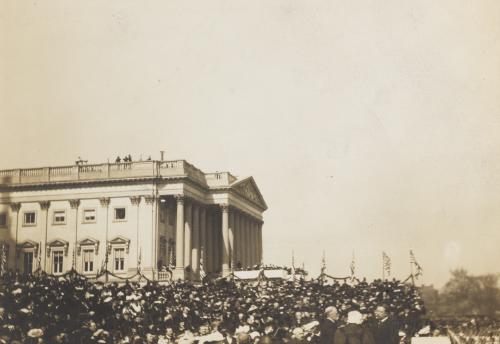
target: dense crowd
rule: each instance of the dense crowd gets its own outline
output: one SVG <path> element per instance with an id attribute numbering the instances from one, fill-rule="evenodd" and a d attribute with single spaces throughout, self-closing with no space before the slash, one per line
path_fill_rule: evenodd
<path id="1" fill-rule="evenodd" d="M 429 326 L 433 333 L 447 334 L 451 339 L 454 344 L 500 344 L 500 320 L 487 317 L 465 317 L 461 318 L 434 319 Z"/>
<path id="2" fill-rule="evenodd" d="M 379 308 L 387 311 L 387 315 L 397 326 L 398 336 L 410 338 L 421 326 L 421 320 L 424 313 L 423 303 L 416 288 L 397 281 L 375 281 L 371 283 L 364 281 L 354 284 L 336 282 L 327 284 L 321 281 L 263 281 L 253 284 L 230 280 L 217 280 L 199 285 L 182 282 L 163 285 L 152 282 L 139 283 L 133 282 L 104 284 L 91 282 L 80 276 L 65 277 L 41 276 L 25 276 L 9 273 L 1 277 L 0 292 L 0 343 L 197 343 L 219 342 L 224 343 L 284 343 L 319 343 L 326 334 L 324 324 L 326 315 L 335 311 L 336 317 L 330 318 L 336 329 L 346 323 L 348 330 L 352 319 L 361 319 L 364 327 L 376 326 Z"/>

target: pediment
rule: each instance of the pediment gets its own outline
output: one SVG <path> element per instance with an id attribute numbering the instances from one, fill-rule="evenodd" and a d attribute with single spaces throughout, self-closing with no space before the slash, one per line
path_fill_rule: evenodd
<path id="1" fill-rule="evenodd" d="M 35 242 L 30 240 L 27 240 L 17 246 L 19 250 L 20 249 L 38 249 L 38 243 Z"/>
<path id="2" fill-rule="evenodd" d="M 99 242 L 99 240 L 93 238 L 87 237 L 88 238 L 84 238 L 79 241 L 78 242 L 78 250 L 77 252 L 79 256 L 81 253 L 82 247 L 84 248 L 88 248 L 90 247 L 95 249 L 95 254 L 98 254 Z"/>
<path id="3" fill-rule="evenodd" d="M 64 254 L 66 257 L 68 253 L 69 242 L 66 241 L 61 239 L 55 239 L 47 243 L 47 257 L 50 257 L 50 253 L 56 249 L 61 248 L 63 248 Z"/>
<path id="4" fill-rule="evenodd" d="M 61 239 L 57 239 L 50 241 L 47 245 L 47 246 L 52 247 L 66 247 L 70 244 L 66 241 Z"/>
<path id="5" fill-rule="evenodd" d="M 124 245 L 128 245 L 130 243 L 130 239 L 124 238 L 126 237 L 118 236 L 113 239 L 109 241 L 109 244 L 114 245 L 120 245 L 120 244 Z"/>
<path id="6" fill-rule="evenodd" d="M 231 185 L 231 188 L 243 197 L 259 206 L 264 210 L 266 210 L 267 206 L 262 195 L 259 190 L 255 181 L 252 176 L 238 181 L 237 181 Z"/>
<path id="7" fill-rule="evenodd" d="M 81 246 L 89 246 L 98 244 L 99 242 L 98 240 L 91 238 L 85 238 L 83 239 L 82 239 L 77 243 Z"/>

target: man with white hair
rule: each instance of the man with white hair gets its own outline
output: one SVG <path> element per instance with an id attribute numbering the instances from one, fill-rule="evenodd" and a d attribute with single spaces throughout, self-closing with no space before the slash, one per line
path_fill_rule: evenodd
<path id="1" fill-rule="evenodd" d="M 339 318 L 338 311 L 335 306 L 330 306 L 325 309 L 324 318 L 320 326 L 320 336 L 319 340 L 320 344 L 332 344 L 334 339 L 335 333 L 338 327 L 338 323 L 337 322 Z"/>
<path id="2" fill-rule="evenodd" d="M 376 344 L 372 334 L 366 327 L 362 325 L 363 319 L 363 315 L 358 311 L 349 311 L 347 319 L 347 323 L 345 326 L 339 327 L 335 334 L 334 340 L 334 344 Z"/>

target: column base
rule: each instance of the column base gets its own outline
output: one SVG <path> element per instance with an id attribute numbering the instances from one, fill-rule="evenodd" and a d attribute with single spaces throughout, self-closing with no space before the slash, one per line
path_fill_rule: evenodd
<path id="1" fill-rule="evenodd" d="M 175 268 L 172 272 L 172 278 L 174 281 L 181 280 L 186 280 L 187 277 L 186 272 L 184 268 Z"/>
<path id="2" fill-rule="evenodd" d="M 226 277 L 230 275 L 232 271 L 230 270 L 232 269 L 227 268 L 223 268 L 222 275 L 222 277 Z"/>

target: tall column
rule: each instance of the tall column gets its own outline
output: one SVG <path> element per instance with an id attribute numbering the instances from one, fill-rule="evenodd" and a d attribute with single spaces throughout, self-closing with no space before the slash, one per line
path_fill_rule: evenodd
<path id="1" fill-rule="evenodd" d="M 199 217 L 199 223 L 200 233 L 199 237 L 200 259 L 200 264 L 204 265 L 199 267 L 201 273 L 201 269 L 203 266 L 203 271 L 206 273 L 207 272 L 206 249 L 206 242 L 207 238 L 206 233 L 206 215 L 205 206 L 201 205 L 203 206 L 200 206 Z"/>
<path id="2" fill-rule="evenodd" d="M 185 237 L 184 248 L 184 262 L 186 267 L 190 267 L 191 272 L 192 270 L 191 254 L 192 246 L 192 206 L 191 202 L 187 202 L 185 205 L 184 233 Z M 187 277 L 190 278 L 190 276 Z"/>
<path id="3" fill-rule="evenodd" d="M 75 231 L 75 240 L 72 249 L 73 250 L 72 255 L 71 255 L 73 259 L 72 262 L 72 269 L 75 269 L 76 271 L 80 271 L 77 266 L 76 258 L 77 256 L 75 251 L 78 243 L 78 208 L 80 204 L 80 200 L 78 199 L 72 199 L 74 200 L 69 200 L 70 207 L 72 212 L 72 216 L 71 217 L 73 220 L 73 227 Z"/>
<path id="4" fill-rule="evenodd" d="M 175 260 L 176 266 L 173 276 L 175 280 L 180 279 L 185 279 L 184 251 L 184 198 L 180 195 L 176 197 L 177 208 L 176 221 L 176 262 Z"/>
<path id="5" fill-rule="evenodd" d="M 239 239 L 240 245 L 240 262 L 243 269 L 246 269 L 246 250 L 247 250 L 245 233 L 244 220 L 244 214 L 240 212 L 239 219 L 239 225 L 240 241 Z"/>
<path id="6" fill-rule="evenodd" d="M 251 266 L 255 266 L 256 257 L 255 252 L 256 254 L 256 242 L 254 225 L 254 221 L 252 217 L 250 217 L 249 220 L 249 229 L 250 235 L 249 233 L 250 238 L 249 243 L 250 241 L 250 258 Z"/>
<path id="7" fill-rule="evenodd" d="M 199 222 L 199 204 L 193 204 L 192 207 L 192 256 L 191 254 L 193 277 L 195 280 L 199 279 L 199 248 L 200 244 L 199 235 L 200 231 Z"/>
<path id="8" fill-rule="evenodd" d="M 205 254 L 206 260 L 206 271 L 209 272 L 213 272 L 213 256 L 212 252 L 214 248 L 213 228 L 212 213 L 210 208 L 206 208 L 206 250 Z"/>
<path id="9" fill-rule="evenodd" d="M 241 260 L 240 259 L 240 242 L 239 244 L 240 237 L 239 228 L 239 212 L 235 211 L 233 212 L 233 216 L 234 230 L 233 228 L 234 236 L 234 246 L 233 255 L 234 261 L 232 262 L 233 266 L 233 269 L 238 269 L 238 264 Z"/>
<path id="10" fill-rule="evenodd" d="M 213 259 L 213 271 L 216 272 L 220 272 L 220 246 L 221 248 L 219 235 L 221 231 L 218 221 L 219 215 L 218 210 L 214 209 L 212 220 L 213 245 L 212 255 Z"/>
<path id="11" fill-rule="evenodd" d="M 235 251 L 234 242 L 235 230 L 234 211 L 229 210 L 229 234 L 228 232 L 229 238 L 229 269 L 234 272 L 235 264 L 234 262 L 235 258 Z"/>
<path id="12" fill-rule="evenodd" d="M 41 221 L 44 225 L 44 230 L 45 234 L 44 236 L 44 240 L 42 244 L 42 252 L 44 261 L 43 264 L 43 270 L 47 272 L 47 246 L 48 224 L 48 211 L 50 207 L 50 201 L 43 201 L 39 203 L 43 215 Z"/>
<path id="13" fill-rule="evenodd" d="M 230 261 L 230 254 L 229 231 L 229 209 L 228 205 L 221 205 L 222 215 L 222 237 L 223 241 L 222 256 L 222 275 L 227 276 L 230 271 L 229 265 Z"/>
<path id="14" fill-rule="evenodd" d="M 245 225 L 245 244 L 247 248 L 246 253 L 246 263 L 247 267 L 251 267 L 252 266 L 251 259 L 251 252 L 252 248 L 251 246 L 250 231 L 249 220 L 248 216 L 245 216 L 244 227 Z"/>
<path id="15" fill-rule="evenodd" d="M 258 242 L 259 256 L 258 254 L 259 263 L 262 263 L 263 261 L 263 249 L 262 230 L 262 225 L 260 221 L 257 225 L 258 235 Z"/>
<path id="16" fill-rule="evenodd" d="M 11 262 L 14 261 L 14 270 L 18 270 L 18 261 L 17 248 L 18 242 L 19 220 L 19 211 L 21 207 L 21 203 L 12 203 L 10 204 L 11 208 L 11 211 L 16 215 L 12 217 L 16 220 L 14 220 L 15 236 L 15 242 L 14 247 L 9 250 L 11 255 L 11 257 L 13 253 L 14 260 L 10 260 Z"/>

